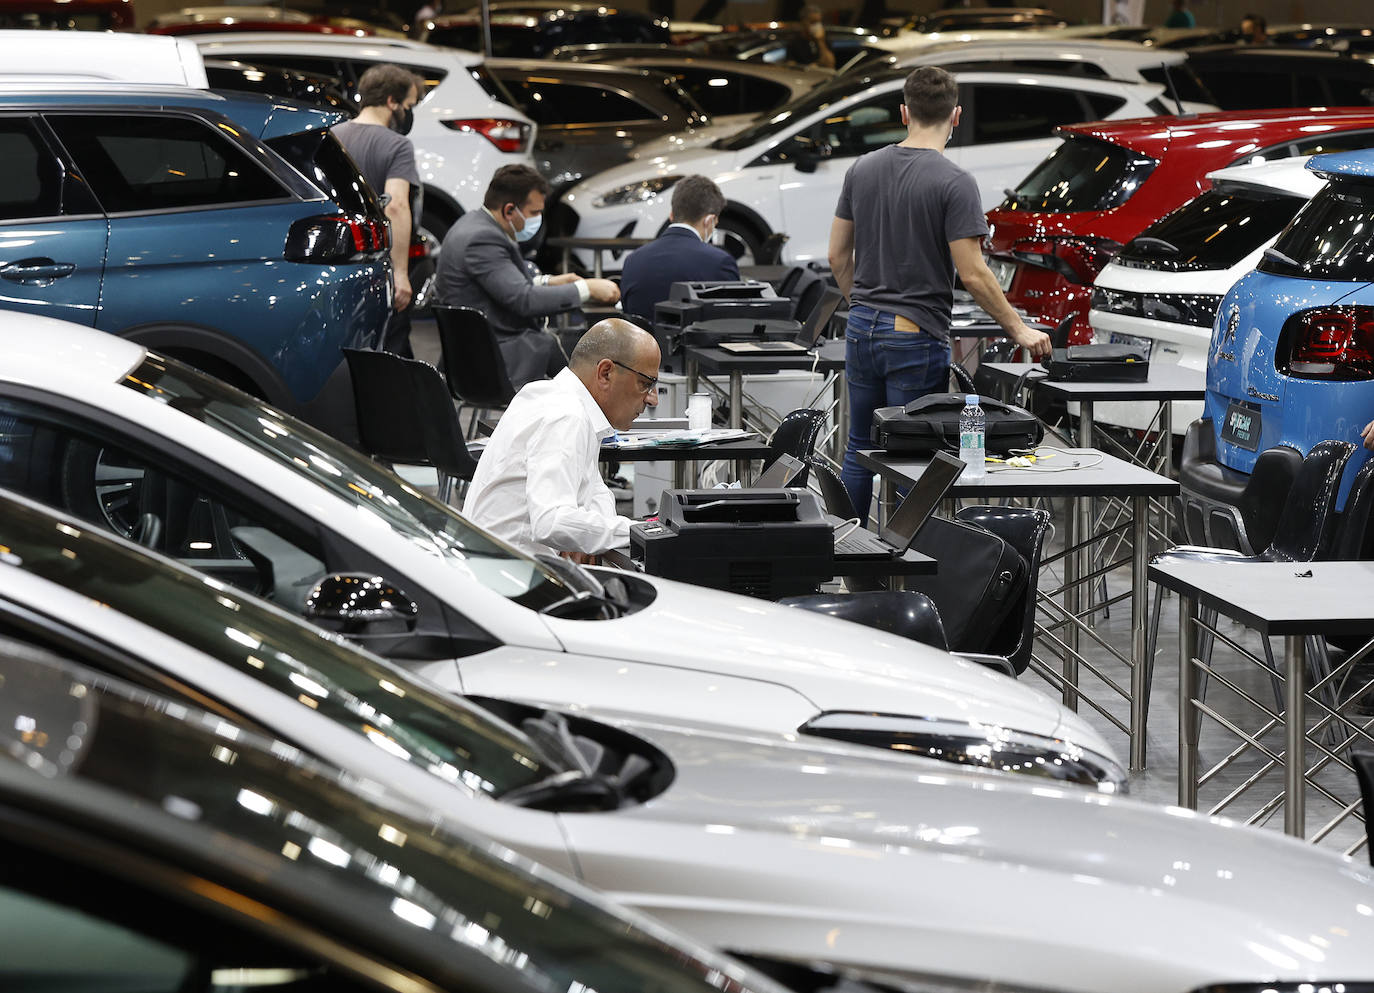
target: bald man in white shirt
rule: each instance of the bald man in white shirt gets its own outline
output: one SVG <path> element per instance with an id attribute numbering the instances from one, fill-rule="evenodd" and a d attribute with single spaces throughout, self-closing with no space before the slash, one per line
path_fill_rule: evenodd
<path id="1" fill-rule="evenodd" d="M 502 416 L 481 458 L 462 510 L 466 518 L 528 554 L 553 553 L 584 561 L 612 549 L 628 547 L 630 519 L 616 514 L 614 498 L 601 477 L 597 460 L 602 441 L 618 430 L 626 430 L 647 406 L 656 406 L 660 350 L 653 336 L 625 320 L 614 318 L 599 322 L 584 334 L 571 355 L 568 367 L 551 379 L 529 383 L 521 389 Z"/>

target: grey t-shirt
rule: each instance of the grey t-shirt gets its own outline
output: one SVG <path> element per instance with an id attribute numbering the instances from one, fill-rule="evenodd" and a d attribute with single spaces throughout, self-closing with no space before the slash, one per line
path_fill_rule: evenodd
<path id="1" fill-rule="evenodd" d="M 891 145 L 861 156 L 847 171 L 835 213 L 836 217 L 854 222 L 855 268 L 851 302 L 905 317 L 933 336 L 948 341 L 954 271 L 949 242 L 968 237 L 983 237 L 988 231 L 975 179 L 937 151 Z"/>
<path id="2" fill-rule="evenodd" d="M 412 204 L 421 186 L 413 146 L 409 138 L 381 125 L 350 121 L 335 126 L 332 131 L 344 147 L 376 194 L 384 195 L 387 178 L 399 178 L 409 182 Z"/>

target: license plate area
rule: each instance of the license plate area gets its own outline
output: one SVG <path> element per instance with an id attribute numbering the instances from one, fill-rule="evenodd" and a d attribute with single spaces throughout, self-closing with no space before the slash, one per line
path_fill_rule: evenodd
<path id="1" fill-rule="evenodd" d="M 1261 414 L 1258 409 L 1242 403 L 1233 402 L 1228 405 L 1221 431 L 1221 440 L 1251 452 L 1257 451 L 1261 434 Z"/>

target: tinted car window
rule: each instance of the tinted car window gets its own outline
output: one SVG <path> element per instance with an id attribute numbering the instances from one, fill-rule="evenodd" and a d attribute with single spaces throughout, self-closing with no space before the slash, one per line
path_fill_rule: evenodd
<path id="1" fill-rule="evenodd" d="M 775 112 L 730 137 L 717 142 L 714 146 L 727 150 L 741 150 L 768 139 L 794 126 L 795 122 L 856 94 L 874 84 L 874 78 L 866 76 L 851 79 L 846 75 L 813 90 L 806 92 Z M 900 88 L 895 91 L 900 99 Z"/>
<path id="2" fill-rule="evenodd" d="M 47 119 L 86 177 L 105 210 L 111 213 L 232 204 L 278 199 L 288 195 L 284 188 L 236 145 L 201 121 L 180 116 L 98 115 L 52 115 Z"/>
<path id="3" fill-rule="evenodd" d="M 347 212 L 377 219 L 382 216 L 382 208 L 374 192 L 365 182 L 360 182 L 361 173 L 330 131 L 308 131 L 269 140 L 265 143 L 294 166 L 332 200 Z"/>
<path id="4" fill-rule="evenodd" d="M 21 118 L 0 118 L 0 162 L 4 163 L 5 182 L 0 184 L 0 220 L 53 216 L 60 212 L 62 177 L 59 163 L 36 134 L 31 121 Z"/>
<path id="5" fill-rule="evenodd" d="M 1165 98 L 1172 101 L 1175 95 L 1181 100 L 1187 102 L 1215 103 L 1215 99 L 1193 69 L 1185 63 L 1165 67 L 1164 65 L 1141 68 L 1140 73 L 1145 80 L 1165 87 Z"/>
<path id="6" fill-rule="evenodd" d="M 660 116 L 641 103 L 625 96 L 597 86 L 515 77 L 504 80 L 520 107 L 541 127 L 547 127 L 574 124 L 658 121 Z"/>
<path id="7" fill-rule="evenodd" d="M 1374 281 L 1374 187 L 1359 183 L 1332 181 L 1299 214 L 1258 266 L 1261 271 L 1282 275 L 1338 281 Z"/>
<path id="8" fill-rule="evenodd" d="M 1305 202 L 1302 198 L 1262 194 L 1254 191 L 1224 192 L 1210 189 L 1146 229 L 1116 257 L 1119 262 L 1132 267 L 1176 271 L 1213 270 L 1229 267 L 1276 235 L 1290 221 Z"/>
<path id="9" fill-rule="evenodd" d="M 1328 89 L 1327 105 L 1340 106 L 1360 106 L 1374 104 L 1374 73 L 1370 73 L 1365 79 L 1355 79 L 1336 77 L 1323 77 Z"/>
<path id="10" fill-rule="evenodd" d="M 682 86 L 707 113 L 713 115 L 758 114 L 780 105 L 788 99 L 790 92 L 788 86 L 765 79 L 741 73 L 723 73 L 716 70 L 691 67 L 671 69 Z"/>
<path id="11" fill-rule="evenodd" d="M 975 104 L 973 143 L 979 144 L 1029 140 L 1049 137 L 1056 126 L 1085 121 L 1088 116 L 1087 109 L 1076 91 L 1042 87 L 979 84 L 974 86 Z"/>
<path id="12" fill-rule="evenodd" d="M 1023 181 L 1014 190 L 1014 196 L 1004 203 L 1001 209 L 1020 211 L 1073 212 L 1110 209 L 1126 202 L 1157 164 L 1156 160 L 1113 144 L 1086 137 L 1069 137 Z"/>
<path id="13" fill-rule="evenodd" d="M 1295 106 L 1292 77 L 1288 72 L 1247 70 L 1231 71 L 1225 69 L 1203 70 L 1201 75 L 1206 87 L 1215 97 L 1216 104 L 1224 110 L 1258 109 Z"/>

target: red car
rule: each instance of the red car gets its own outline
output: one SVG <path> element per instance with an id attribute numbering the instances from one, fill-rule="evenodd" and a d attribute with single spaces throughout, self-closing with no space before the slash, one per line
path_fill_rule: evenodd
<path id="1" fill-rule="evenodd" d="M 1071 341 L 1082 344 L 1093 340 L 1087 320 L 1093 280 L 1109 259 L 1147 226 L 1208 188 L 1207 172 L 1246 161 L 1374 146 L 1374 108 L 1315 109 L 1209 113 L 1190 117 L 1160 117 L 1059 127 L 1064 140 L 1000 205 L 989 212 L 988 261 L 1013 305 L 1050 326 L 1071 314 L 1075 316 Z"/>

